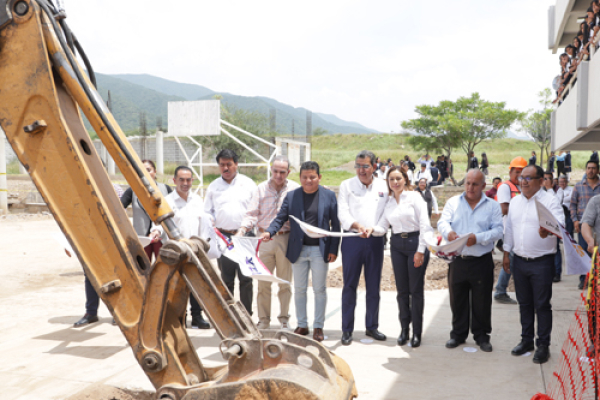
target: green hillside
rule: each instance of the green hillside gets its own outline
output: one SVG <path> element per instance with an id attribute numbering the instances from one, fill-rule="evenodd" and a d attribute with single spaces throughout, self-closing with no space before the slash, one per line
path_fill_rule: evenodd
<path id="1" fill-rule="evenodd" d="M 175 82 L 145 74 L 122 74 L 120 75 L 102 76 L 113 78 L 112 84 L 117 84 L 116 80 L 121 82 L 118 86 L 132 91 L 136 87 L 143 87 L 146 91 L 151 90 L 157 94 L 176 96 L 178 100 L 201 100 L 212 99 L 215 94 L 221 95 L 224 103 L 239 109 L 261 113 L 269 118 L 271 109 L 276 109 L 276 132 L 285 135 L 291 135 L 293 122 L 296 135 L 304 135 L 306 131 L 306 108 L 296 108 L 267 97 L 258 96 L 254 97 L 239 96 L 234 94 L 220 92 L 216 92 L 203 86 L 198 85 Z M 317 128 L 323 129 L 330 133 L 375 133 L 378 131 L 363 126 L 355 122 L 345 121 L 333 115 L 327 114 L 313 113 L 312 122 L 313 131 Z M 166 108 L 165 106 L 163 120 L 166 127 Z M 156 118 L 147 120 L 153 122 Z M 124 84 L 134 85 L 128 87 Z M 103 83 L 99 82 L 99 88 Z M 154 125 L 149 123 L 149 127 Z"/>

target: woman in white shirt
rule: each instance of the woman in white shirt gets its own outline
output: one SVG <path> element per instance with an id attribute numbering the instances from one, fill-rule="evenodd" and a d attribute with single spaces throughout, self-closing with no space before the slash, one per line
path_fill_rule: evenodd
<path id="1" fill-rule="evenodd" d="M 401 170 L 407 174 L 408 180 L 411 186 L 414 185 L 414 177 L 413 172 L 409 169 L 409 165 L 408 162 L 404 161 L 400 163 L 401 167 Z"/>
<path id="2" fill-rule="evenodd" d="M 432 230 L 425 203 L 419 193 L 411 191 L 408 177 L 406 173 L 394 166 L 388 171 L 387 182 L 390 196 L 386 205 L 382 216 L 376 226 L 367 230 L 367 235 L 371 234 L 382 235 L 392 226 L 391 255 L 397 290 L 397 300 L 400 312 L 401 333 L 397 342 L 401 346 L 407 343 L 409 336 L 411 322 L 413 327 L 412 347 L 420 347 L 423 319 L 424 295 L 424 280 L 426 267 L 429 259 L 429 255 L 424 238 L 424 234 Z"/>

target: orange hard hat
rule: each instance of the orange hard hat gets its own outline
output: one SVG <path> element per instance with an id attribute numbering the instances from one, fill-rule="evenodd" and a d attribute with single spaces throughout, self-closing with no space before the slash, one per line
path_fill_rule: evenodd
<path id="1" fill-rule="evenodd" d="M 509 166 L 509 169 L 515 168 L 519 168 L 521 169 L 525 168 L 528 164 L 528 163 L 523 157 L 519 156 L 512 160 Z"/>

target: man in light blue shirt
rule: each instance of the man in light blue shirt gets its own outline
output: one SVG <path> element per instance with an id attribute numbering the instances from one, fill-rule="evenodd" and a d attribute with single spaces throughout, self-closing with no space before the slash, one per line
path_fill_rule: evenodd
<path id="1" fill-rule="evenodd" d="M 469 332 L 469 324 L 474 338 L 482 351 L 491 352 L 493 348 L 490 342 L 492 294 L 494 279 L 494 263 L 492 257 L 493 243 L 503 237 L 503 225 L 501 208 L 497 202 L 484 195 L 485 177 L 481 170 L 475 169 L 467 172 L 465 193 L 448 199 L 438 224 L 438 230 L 447 241 L 452 241 L 461 236 L 470 235 L 466 245 L 460 256 L 449 264 L 448 281 L 452 314 L 452 330 L 450 334 L 451 339 L 446 343 L 446 348 L 454 348 L 465 342 Z"/>

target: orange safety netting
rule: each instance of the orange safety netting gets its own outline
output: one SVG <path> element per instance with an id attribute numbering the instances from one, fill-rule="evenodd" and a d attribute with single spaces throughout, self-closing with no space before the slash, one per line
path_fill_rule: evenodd
<path id="1" fill-rule="evenodd" d="M 588 277 L 588 290 L 586 298 L 582 294 L 582 303 L 576 310 L 565 339 L 560 354 L 560 358 L 557 368 L 554 372 L 547 386 L 547 395 L 537 393 L 531 400 L 599 400 L 598 379 L 600 369 L 597 361 L 600 348 L 600 336 L 596 327 L 600 325 L 598 319 L 600 315 L 600 296 L 598 292 L 599 284 L 600 261 L 595 250 L 592 260 L 592 267 Z"/>

